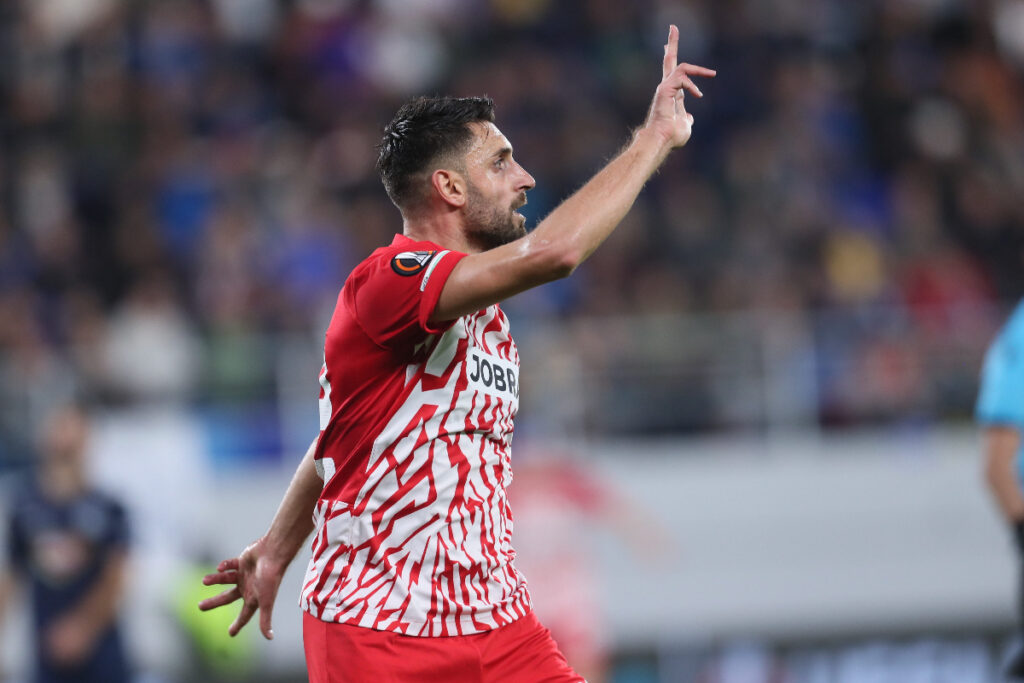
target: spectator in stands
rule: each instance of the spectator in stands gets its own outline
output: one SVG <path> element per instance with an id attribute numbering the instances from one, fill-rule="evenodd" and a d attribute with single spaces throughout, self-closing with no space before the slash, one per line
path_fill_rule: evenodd
<path id="1" fill-rule="evenodd" d="M 244 13 L 225 1 L 49 3 L 14 0 L 0 8 L 0 68 L 5 71 L 0 192 L 0 291 L 28 286 L 56 356 L 74 355 L 57 321 L 86 294 L 110 313 L 132 307 L 137 288 L 154 270 L 173 277 L 175 304 L 217 349 L 240 328 L 253 337 L 320 330 L 323 306 L 293 306 L 294 299 L 330 302 L 348 268 L 378 242 L 373 217 L 391 211 L 365 154 L 396 101 L 414 92 L 490 92 L 504 113 L 506 133 L 527 145 L 517 152 L 545 182 L 525 210 L 531 222 L 556 205 L 612 153 L 592 141 L 616 138 L 647 104 L 641 59 L 652 10 L 669 12 L 665 0 L 624 3 L 606 0 L 445 2 L 291 3 L 252 0 Z M 640 312 L 697 314 L 787 308 L 810 321 L 823 308 L 889 307 L 926 332 L 950 325 L 965 330 L 958 308 L 1016 296 L 1024 269 L 1024 204 L 1017 200 L 1024 188 L 1024 42 L 1012 31 L 1015 2 L 972 9 L 957 3 L 854 3 L 826 0 L 811 14 L 797 1 L 718 3 L 705 0 L 670 9 L 684 14 L 681 39 L 688 53 L 724 66 L 715 97 L 693 105 L 707 128 L 689 165 L 655 178 L 635 208 L 629 241 L 583 268 L 588 287 L 552 285 L 531 294 L 530 306 L 509 306 L 522 328 L 541 315 L 584 316 Z M 881 412 L 869 397 L 888 391 L 878 383 L 850 393 L 842 387 L 862 382 L 858 364 L 885 342 L 868 329 L 817 353 L 822 375 L 818 417 L 823 424 L 896 419 L 915 408 L 910 397 L 889 401 Z M 929 412 L 965 415 L 960 363 L 928 370 L 905 397 L 927 396 Z M 725 399 L 678 423 L 705 431 L 730 422 Z M 125 392 L 125 377 L 98 378 L 89 369 L 89 382 Z M 266 385 L 264 376 L 245 377 L 244 370 L 229 383 L 238 387 Z M 169 393 L 188 401 L 196 394 L 177 388 Z M 297 211 L 295 187 L 308 195 Z"/>

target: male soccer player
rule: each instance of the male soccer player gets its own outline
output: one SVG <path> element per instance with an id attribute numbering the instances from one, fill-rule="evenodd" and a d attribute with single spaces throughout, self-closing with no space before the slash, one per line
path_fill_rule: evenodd
<path id="1" fill-rule="evenodd" d="M 36 669 L 34 681 L 38 683 L 128 683 L 130 675 L 118 624 L 118 616 L 125 587 L 128 535 L 126 511 L 120 503 L 92 489 L 86 477 L 85 449 L 88 436 L 88 419 L 79 408 L 63 408 L 47 421 L 43 439 L 42 458 L 35 481 L 19 490 L 13 498 L 9 521 L 8 554 L 11 570 L 0 575 L 0 621 L 9 595 L 20 581 L 28 584 L 36 638 Z"/>
<path id="2" fill-rule="evenodd" d="M 1022 488 L 1024 445 L 1022 438 L 1024 431 L 1024 300 L 1015 310 L 988 350 L 982 371 L 981 386 L 976 408 L 977 419 L 983 428 L 986 478 L 991 491 L 1002 513 L 1012 529 L 1018 551 L 1024 558 L 1024 492 Z M 1007 676 L 1024 679 L 1024 646 L 1019 645 L 1007 662 Z M 1024 625 L 1024 583 L 1022 581 L 1018 598 L 1019 617 Z"/>
<path id="3" fill-rule="evenodd" d="M 534 616 L 525 582 L 512 563 L 512 521 L 505 490 L 511 479 L 509 448 L 519 392 L 517 351 L 499 300 L 571 273 L 610 234 L 668 153 L 689 140 L 693 118 L 684 108 L 683 91 L 702 96 L 690 76 L 714 76 L 712 70 L 676 62 L 678 31 L 673 25 L 664 51 L 663 74 L 646 119 L 624 151 L 528 234 L 518 212 L 535 180 L 514 160 L 510 143 L 495 125 L 489 98 L 419 98 L 404 105 L 386 128 L 377 164 L 387 192 L 402 214 L 404 232 L 356 267 L 345 283 L 326 336 L 320 398 L 321 432 L 303 459 L 266 534 L 203 581 L 234 586 L 199 605 L 206 610 L 243 598 L 243 609 L 229 631 L 234 634 L 261 608 L 260 628 L 269 639 L 271 609 L 283 572 L 310 532 L 316 529 L 302 596 L 305 652 L 310 681 L 580 681 Z"/>

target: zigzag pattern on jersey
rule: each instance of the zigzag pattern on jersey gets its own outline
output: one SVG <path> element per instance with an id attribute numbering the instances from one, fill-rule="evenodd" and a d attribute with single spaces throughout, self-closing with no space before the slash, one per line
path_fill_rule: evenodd
<path id="1" fill-rule="evenodd" d="M 510 446 L 517 403 L 471 389 L 467 380 L 466 359 L 469 346 L 519 366 L 518 352 L 508 332 L 508 321 L 496 305 L 474 315 L 464 317 L 440 337 L 425 362 L 407 367 L 408 394 L 376 439 L 365 468 L 365 479 L 354 501 L 321 501 L 316 511 L 317 529 L 302 599 L 303 607 L 324 620 L 423 636 L 455 635 L 491 630 L 525 615 L 531 608 L 525 582 L 512 565 L 512 517 L 505 490 L 511 482 Z"/>

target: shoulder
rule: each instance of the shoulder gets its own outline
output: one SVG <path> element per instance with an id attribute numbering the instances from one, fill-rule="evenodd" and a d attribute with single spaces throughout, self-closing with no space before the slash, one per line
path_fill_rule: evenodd
<path id="1" fill-rule="evenodd" d="M 366 258 L 353 270 L 348 282 L 357 285 L 372 277 L 382 274 L 404 278 L 411 278 L 425 271 L 436 258 L 447 250 L 431 242 L 414 242 L 410 241 L 379 248 Z"/>
<path id="2" fill-rule="evenodd" d="M 21 474 L 13 476 L 4 488 L 4 492 L 9 495 L 8 499 L 7 512 L 12 515 L 18 515 L 44 504 L 45 500 L 39 491 L 39 486 L 35 477 L 29 474 Z"/>
<path id="3" fill-rule="evenodd" d="M 89 494 L 89 500 L 94 504 L 102 508 L 112 515 L 123 516 L 127 514 L 126 506 L 119 498 L 107 491 L 99 489 L 93 489 Z"/>
<path id="4" fill-rule="evenodd" d="M 427 288 L 432 281 L 436 285 L 446 279 L 449 272 L 463 254 L 431 242 L 403 239 L 388 246 L 377 249 L 354 269 L 345 284 L 341 297 L 350 303 L 355 300 L 378 301 L 382 298 L 396 297 L 400 299 L 419 300 L 425 294 L 438 294 Z"/>
<path id="5" fill-rule="evenodd" d="M 9 531 L 25 538 L 33 536 L 40 530 L 53 525 L 58 513 L 57 508 L 44 497 L 34 474 L 27 474 L 16 478 L 5 492 L 10 491 L 10 496 L 3 506 L 3 512 L 6 516 Z"/>
<path id="6" fill-rule="evenodd" d="M 126 506 L 117 498 L 104 491 L 93 489 L 77 504 L 74 514 L 75 524 L 91 537 L 102 540 L 106 545 L 123 546 L 129 542 L 130 532 L 130 517 Z"/>
<path id="7" fill-rule="evenodd" d="M 1002 373 L 1019 367 L 1024 368 L 1024 303 L 1020 303 L 1013 312 L 988 349 L 986 356 L 986 370 Z"/>
<path id="8" fill-rule="evenodd" d="M 1000 336 L 1006 343 L 1017 347 L 1024 348 L 1024 301 L 1021 301 L 1012 313 L 1005 326 L 1003 332 Z"/>
<path id="9" fill-rule="evenodd" d="M 1024 308 L 1018 307 L 987 351 L 981 372 L 979 392 L 975 412 L 978 419 L 984 424 L 1024 424 L 1024 318 L 1021 314 Z"/>
<path id="10" fill-rule="evenodd" d="M 75 513 L 88 517 L 95 523 L 102 519 L 104 524 L 120 524 L 126 522 L 128 515 L 128 510 L 121 500 L 105 490 L 93 488 L 85 492 L 74 504 Z"/>
<path id="11" fill-rule="evenodd" d="M 448 324 L 435 325 L 428 322 L 448 277 L 463 254 L 442 247 L 432 242 L 416 241 L 400 235 L 391 245 L 377 250 L 356 267 L 346 282 L 339 303 L 347 313 L 378 346 L 386 347 L 407 342 L 420 333 L 437 333 L 447 328 Z"/>

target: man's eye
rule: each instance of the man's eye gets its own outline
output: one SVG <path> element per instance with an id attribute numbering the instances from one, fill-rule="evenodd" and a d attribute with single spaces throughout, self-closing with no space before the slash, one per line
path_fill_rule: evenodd
<path id="1" fill-rule="evenodd" d="M 495 161 L 495 168 L 504 168 L 506 161 L 502 158 L 500 158 Z"/>

